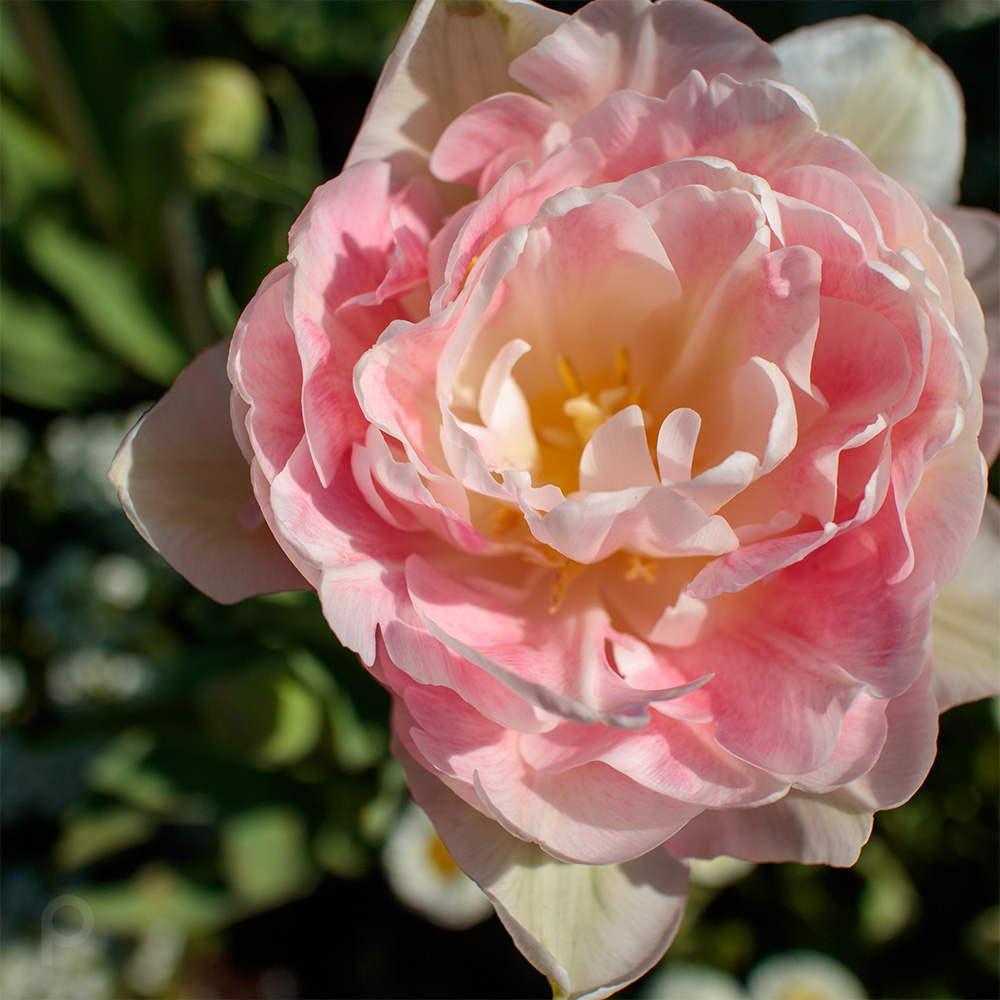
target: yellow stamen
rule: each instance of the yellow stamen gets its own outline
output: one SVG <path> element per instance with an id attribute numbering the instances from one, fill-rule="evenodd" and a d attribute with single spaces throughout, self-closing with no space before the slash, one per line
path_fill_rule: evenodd
<path id="1" fill-rule="evenodd" d="M 584 570 L 585 565 L 573 562 L 566 562 L 558 567 L 557 574 L 548 610 L 549 614 L 555 614 L 562 605 L 570 583 Z"/>
<path id="2" fill-rule="evenodd" d="M 630 359 L 628 351 L 626 347 L 622 345 L 618 345 L 615 349 L 614 361 L 616 374 L 619 385 L 625 386 L 629 381 L 630 367 Z"/>
<path id="3" fill-rule="evenodd" d="M 582 393 L 566 401 L 563 407 L 563 413 L 571 419 L 578 437 L 581 444 L 586 444 L 600 425 L 607 419 L 608 414 L 603 408 L 593 401 L 587 393 Z"/>
<path id="4" fill-rule="evenodd" d="M 564 355 L 560 354 L 556 356 L 556 365 L 568 392 L 572 396 L 579 396 L 582 392 L 582 388 L 568 360 Z"/>
<path id="5" fill-rule="evenodd" d="M 462 283 L 463 286 L 470 276 L 473 269 L 479 258 L 478 254 L 472 257 L 465 272 Z"/>
<path id="6" fill-rule="evenodd" d="M 624 571 L 625 581 L 631 582 L 641 579 L 651 584 L 655 583 L 657 578 L 658 564 L 655 560 L 635 554 L 627 554 Z"/>

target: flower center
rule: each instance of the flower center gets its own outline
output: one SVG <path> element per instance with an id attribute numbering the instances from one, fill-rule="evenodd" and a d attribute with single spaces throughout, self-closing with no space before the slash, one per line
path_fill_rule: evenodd
<path id="1" fill-rule="evenodd" d="M 558 485 L 566 495 L 579 489 L 579 466 L 583 450 L 601 425 L 627 406 L 640 404 L 644 391 L 643 386 L 632 384 L 630 357 L 626 347 L 619 345 L 615 348 L 613 373 L 591 380 L 604 383 L 604 387 L 586 386 L 567 357 L 562 354 L 556 355 L 555 364 L 564 389 L 535 403 L 531 410 L 540 449 L 541 465 L 538 481 Z M 644 424 L 651 424 L 648 415 L 643 411 Z"/>

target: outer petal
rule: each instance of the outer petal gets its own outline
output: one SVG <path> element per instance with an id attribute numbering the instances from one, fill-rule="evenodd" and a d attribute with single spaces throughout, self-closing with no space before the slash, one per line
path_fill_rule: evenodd
<path id="1" fill-rule="evenodd" d="M 984 697 L 1000 695 L 1000 505 L 993 496 L 988 496 L 981 526 L 972 548 L 955 578 L 944 588 L 935 605 L 932 632 L 935 667 L 933 689 L 942 711 L 961 703 Z"/>
<path id="2" fill-rule="evenodd" d="M 983 311 L 988 345 L 988 355 L 984 371 L 981 377 L 983 398 L 983 422 L 979 437 L 980 448 L 989 464 L 995 461 L 1000 450 L 1000 216 L 989 210 L 964 208 L 959 206 L 936 211 L 954 233 L 961 247 L 966 273 Z"/>
<path id="3" fill-rule="evenodd" d="M 612 865 L 575 865 L 553 859 L 535 845 L 517 839 L 455 795 L 419 765 L 397 744 L 394 751 L 405 767 L 412 794 L 431 817 L 452 858 L 483 888 L 521 952 L 551 981 L 555 997 L 597 999 L 607 997 L 645 973 L 662 956 L 676 932 L 683 915 L 687 885 L 687 867 L 659 849 L 627 863 Z"/>
<path id="4" fill-rule="evenodd" d="M 610 0 L 588 4 L 512 65 L 512 76 L 552 104 L 568 121 L 590 110 L 611 93 L 621 90 L 633 90 L 660 99 L 693 69 L 700 70 L 707 79 L 722 71 L 740 80 L 773 75 L 776 63 L 770 50 L 750 29 L 713 5 L 689 0 L 671 0 L 653 5 L 643 0 Z"/>
<path id="5" fill-rule="evenodd" d="M 668 849 L 680 857 L 710 857 L 726 854 L 761 863 L 790 861 L 846 867 L 854 864 L 871 831 L 873 812 L 902 804 L 920 787 L 932 764 L 936 750 L 937 708 L 930 688 L 931 672 L 929 662 L 919 678 L 905 694 L 890 701 L 885 709 L 889 733 L 879 759 L 868 774 L 829 793 L 816 795 L 793 788 L 783 800 L 756 808 L 707 810 L 693 820 L 667 843 Z"/>
<path id="6" fill-rule="evenodd" d="M 782 63 L 781 78 L 806 94 L 816 107 L 822 128 L 851 139 L 881 170 L 905 184 L 931 204 L 955 202 L 965 153 L 964 103 L 961 90 L 951 71 L 938 57 L 897 24 L 868 17 L 836 19 L 800 29 L 777 40 L 773 46 Z"/>
<path id="7" fill-rule="evenodd" d="M 172 388 L 132 429 L 116 455 L 108 475 L 132 523 L 152 547 L 196 586 L 220 603 L 232 603 L 253 595 L 309 587 L 274 540 L 263 519 L 252 490 L 249 466 L 234 438 L 230 417 L 230 385 L 226 373 L 228 341 L 205 350 L 180 375 Z"/>
<path id="8" fill-rule="evenodd" d="M 473 105 L 501 92 L 521 89 L 507 76 L 509 63 L 560 24 L 566 15 L 523 0 L 477 0 L 452 4 L 421 0 L 416 7 L 381 75 L 358 135 L 347 159 L 347 167 L 363 159 L 389 160 L 395 181 L 403 181 L 416 174 L 427 174 L 430 152 L 448 124 Z"/>

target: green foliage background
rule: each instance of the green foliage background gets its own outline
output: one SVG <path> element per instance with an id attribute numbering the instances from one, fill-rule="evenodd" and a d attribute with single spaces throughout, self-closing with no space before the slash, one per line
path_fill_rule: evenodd
<path id="1" fill-rule="evenodd" d="M 127 996 L 533 996 L 546 991 L 495 920 L 461 935 L 432 927 L 394 902 L 379 870 L 379 847 L 406 794 L 398 769 L 387 755 L 387 697 L 328 631 L 312 595 L 259 598 L 224 609 L 188 587 L 137 537 L 102 479 L 121 435 L 199 349 L 229 334 L 261 278 L 285 256 L 288 229 L 316 185 L 337 172 L 353 138 L 378 71 L 409 11 L 408 2 L 233 0 L 22 2 L 0 3 L 0 331 L 2 559 L 2 948 L 38 948 L 46 905 L 66 893 L 85 900 L 94 915 L 105 977 L 90 995 Z M 685 925 L 668 958 L 701 961 L 742 976 L 765 955 L 793 948 L 814 948 L 843 960 L 879 998 L 998 996 L 997 821 L 998 736 L 996 706 L 982 703 L 954 710 L 942 720 L 939 759 L 924 789 L 905 807 L 881 816 L 858 865 L 849 871 L 793 866 L 760 867 L 728 889 L 696 888 Z M 997 209 L 997 4 L 992 2 L 803 2 L 723 4 L 768 40 L 809 21 L 865 11 L 900 20 L 952 64 L 967 93 L 970 140 L 963 201 Z M 138 948 L 166 932 L 177 953 L 164 981 L 152 988 L 130 974 Z"/>

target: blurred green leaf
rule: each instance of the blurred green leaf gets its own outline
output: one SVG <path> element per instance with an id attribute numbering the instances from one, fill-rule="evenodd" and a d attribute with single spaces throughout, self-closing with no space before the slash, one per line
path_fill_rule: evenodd
<path id="1" fill-rule="evenodd" d="M 185 934 L 206 933 L 225 925 L 236 915 L 235 903 L 227 892 L 212 890 L 194 884 L 166 865 L 151 862 L 126 882 L 84 890 L 78 893 L 91 908 L 97 927 L 107 931 L 131 934 L 154 927 L 173 929 Z"/>
<path id="2" fill-rule="evenodd" d="M 256 160 L 268 120 L 268 108 L 261 82 L 250 69 L 238 61 L 229 59 L 199 59 L 171 65 L 162 69 L 139 97 L 132 111 L 132 125 L 141 144 L 152 156 L 151 168 L 162 167 L 165 153 L 168 169 L 174 151 L 183 152 L 194 185 L 204 191 L 216 188 L 226 172 L 225 161 Z M 177 183 L 173 176 L 167 183 Z"/>
<path id="3" fill-rule="evenodd" d="M 285 676 L 275 678 L 274 697 L 276 704 L 276 716 L 274 728 L 257 753 L 258 759 L 268 766 L 283 766 L 300 760 L 313 750 L 322 735 L 324 715 L 322 706 L 313 694 L 294 678 Z"/>
<path id="4" fill-rule="evenodd" d="M 119 372 L 97 353 L 81 343 L 75 335 L 72 321 L 55 306 L 42 300 L 30 300 L 4 286 L 0 291 L 0 385 L 5 395 L 19 402 L 48 409 L 72 409 L 98 398 L 116 388 L 119 383 Z"/>
<path id="5" fill-rule="evenodd" d="M 10 102 L 0 99 L 0 119 L 2 123 L 0 134 L 0 167 L 4 182 L 4 208 L 18 212 L 36 195 L 47 189 L 67 186 L 73 177 L 72 167 L 64 147 L 52 133 L 22 113 Z"/>
<path id="6" fill-rule="evenodd" d="M 14 94 L 23 99 L 28 98 L 34 89 L 36 81 L 33 69 L 22 44 L 19 34 L 15 28 L 6 4 L 0 4 L 0 82 Z"/>
<path id="7" fill-rule="evenodd" d="M 171 336 L 145 298 L 135 275 L 123 258 L 107 246 L 92 241 L 50 219 L 39 218 L 27 224 L 24 239 L 29 260 L 38 272 L 67 299 L 98 340 L 109 350 L 145 377 L 162 385 L 169 385 L 188 360 L 185 352 Z"/>
<path id="8" fill-rule="evenodd" d="M 228 337 L 233 333 L 240 316 L 241 310 L 234 297 L 225 276 L 224 272 L 219 268 L 214 268 L 206 275 L 206 294 L 209 310 L 214 323 L 221 336 Z"/>
<path id="9" fill-rule="evenodd" d="M 90 786 L 96 790 L 115 796 L 133 805 L 156 812 L 165 811 L 177 804 L 178 798 L 172 783 L 158 772 L 142 767 L 143 761 L 155 746 L 155 737 L 143 730 L 131 729 L 125 731 L 103 751 L 91 760 L 87 775 Z"/>
<path id="10" fill-rule="evenodd" d="M 302 893 L 312 886 L 317 874 L 308 852 L 306 828 L 301 816 L 293 809 L 281 806 L 268 806 L 238 814 L 225 822 L 221 829 L 221 866 L 228 882 L 239 897 L 250 903 L 271 905 Z"/>
<path id="11" fill-rule="evenodd" d="M 868 940 L 881 944 L 894 938 L 914 917 L 919 909 L 919 897 L 908 875 L 897 857 L 889 851 L 881 838 L 873 837 L 866 845 L 856 867 L 867 877 L 859 898 L 860 927 L 863 934 Z"/>
<path id="12" fill-rule="evenodd" d="M 367 872 L 369 865 L 369 854 L 364 848 L 348 831 L 331 826 L 325 826 L 315 838 L 314 847 L 317 859 L 324 869 L 341 878 L 359 878 Z"/>
<path id="13" fill-rule="evenodd" d="M 349 696 L 340 689 L 328 668 L 305 649 L 294 650 L 289 659 L 289 664 L 294 672 L 325 700 L 332 733 L 333 752 L 338 764 L 349 773 L 356 773 L 374 765 L 387 751 L 387 739 L 383 727 L 365 723 L 361 720 Z"/>
<path id="14" fill-rule="evenodd" d="M 68 820 L 54 849 L 54 859 L 57 866 L 66 870 L 77 869 L 109 855 L 144 842 L 152 836 L 158 826 L 147 814 L 131 808 L 114 806 L 97 810 L 80 811 Z"/>

